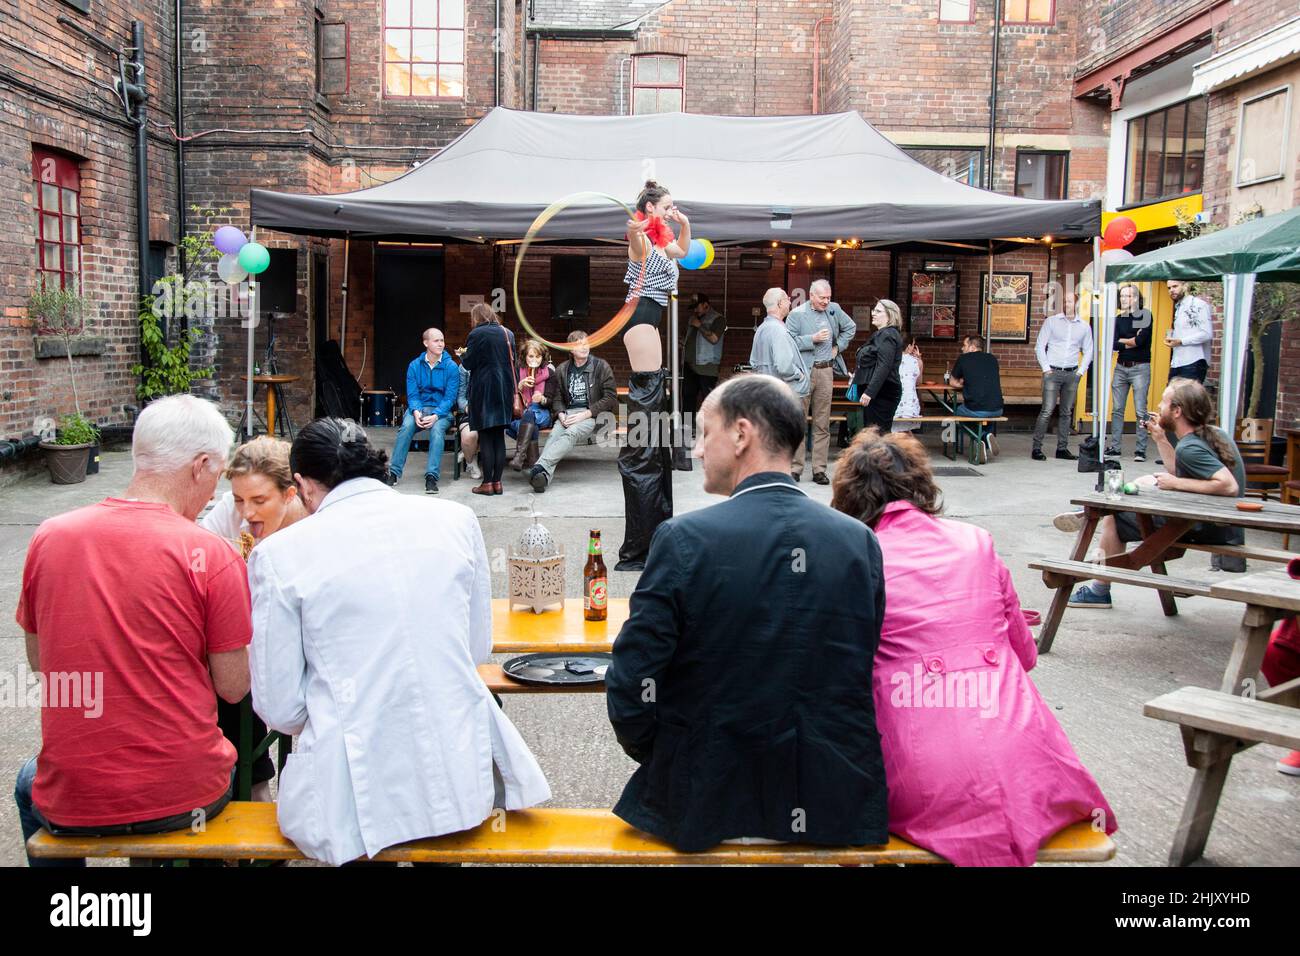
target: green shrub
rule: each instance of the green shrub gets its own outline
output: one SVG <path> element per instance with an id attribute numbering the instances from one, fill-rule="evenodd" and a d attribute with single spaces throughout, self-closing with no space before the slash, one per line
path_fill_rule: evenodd
<path id="1" fill-rule="evenodd" d="M 54 444 L 63 445 L 96 444 L 99 440 L 100 434 L 96 426 L 79 414 L 68 414 L 61 418 Z"/>

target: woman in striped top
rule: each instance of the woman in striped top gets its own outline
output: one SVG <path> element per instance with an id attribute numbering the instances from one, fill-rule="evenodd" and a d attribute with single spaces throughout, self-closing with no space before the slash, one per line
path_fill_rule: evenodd
<path id="1" fill-rule="evenodd" d="M 686 215 L 676 208 L 667 189 L 650 179 L 637 198 L 635 216 L 627 222 L 628 254 L 629 262 L 625 280 L 629 287 L 627 302 L 640 297 L 623 335 L 632 372 L 628 397 L 628 427 L 630 436 L 640 420 L 639 435 L 654 435 L 653 426 L 667 407 L 667 382 L 659 327 L 670 296 L 677 288 L 678 261 L 690 247 L 690 224 Z M 651 536 L 661 522 L 672 516 L 671 471 L 670 451 L 666 443 L 649 440 L 625 445 L 620 451 L 619 466 L 624 488 L 626 523 L 624 541 L 614 570 L 641 570 L 647 555 Z M 681 232 L 675 237 L 669 223 L 678 223 Z"/>

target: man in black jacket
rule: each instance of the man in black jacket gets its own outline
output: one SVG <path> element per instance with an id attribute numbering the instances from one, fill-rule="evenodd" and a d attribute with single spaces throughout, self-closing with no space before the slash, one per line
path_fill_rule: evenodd
<path id="1" fill-rule="evenodd" d="M 746 838 L 830 845 L 878 844 L 887 841 L 887 790 L 873 704 L 872 669 L 885 607 L 880 547 L 867 527 L 808 498 L 790 478 L 792 457 L 805 432 L 802 405 L 785 384 L 765 374 L 732 377 L 707 397 L 701 410 L 694 455 L 702 459 L 706 490 L 730 500 L 668 520 L 657 529 L 606 677 L 608 714 L 621 747 L 640 764 L 613 811 L 625 821 L 686 851 L 701 851 L 724 840 Z M 827 594 L 852 598 L 828 603 Z"/>
<path id="2" fill-rule="evenodd" d="M 551 410 L 554 418 L 551 432 L 540 457 L 529 473 L 530 484 L 537 493 L 544 493 L 553 477 L 559 461 L 580 441 L 585 441 L 603 424 L 602 417 L 612 424 L 617 413 L 618 395 L 611 367 L 602 359 L 591 355 L 585 331 L 573 331 L 567 338 L 573 345 L 570 358 L 559 365 L 554 376 L 555 386 L 550 395 Z"/>

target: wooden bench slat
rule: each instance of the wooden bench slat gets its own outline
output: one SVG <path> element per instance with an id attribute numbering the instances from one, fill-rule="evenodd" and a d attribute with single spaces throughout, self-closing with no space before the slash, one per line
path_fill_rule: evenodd
<path id="1" fill-rule="evenodd" d="M 1028 564 L 1030 568 L 1052 574 L 1083 580 L 1093 579 L 1175 592 L 1180 595 L 1209 597 L 1211 586 L 1194 580 L 1142 571 L 1129 570 L 1089 562 L 1052 559 L 1042 559 Z"/>
<path id="2" fill-rule="evenodd" d="M 1230 738 L 1272 744 L 1290 749 L 1300 749 L 1300 710 L 1293 708 L 1200 687 L 1184 687 L 1148 702 L 1143 708 L 1146 716 L 1179 724 Z"/>
<path id="3" fill-rule="evenodd" d="M 934 415 L 932 416 L 918 416 L 896 417 L 893 421 L 922 422 L 951 422 L 974 423 L 1005 422 L 1009 420 L 1005 417 L 988 418 L 972 416 L 942 415 Z"/>
<path id="4" fill-rule="evenodd" d="M 1218 545 L 1189 543 L 1180 541 L 1175 546 L 1181 549 L 1223 555 L 1236 556 L 1249 560 L 1256 560 L 1281 563 L 1285 564 L 1296 558 L 1300 558 L 1300 553 L 1245 545 Z"/>
<path id="5" fill-rule="evenodd" d="M 802 845 L 721 845 L 701 853 L 681 854 L 664 842 L 632 828 L 606 809 L 544 809 L 510 812 L 492 817 L 475 829 L 390 847 L 374 858 L 388 861 L 547 864 L 847 864 L 944 863 L 940 857 L 897 837 L 880 847 L 826 847 Z M 169 859 L 302 859 L 300 852 L 278 829 L 274 803 L 231 802 L 223 812 L 207 822 L 205 831 L 119 837 L 54 837 L 42 829 L 29 840 L 28 848 L 34 857 L 123 857 Z M 1084 821 L 1061 830 L 1038 853 L 1039 862 L 1104 862 L 1116 855 L 1113 841 Z"/>

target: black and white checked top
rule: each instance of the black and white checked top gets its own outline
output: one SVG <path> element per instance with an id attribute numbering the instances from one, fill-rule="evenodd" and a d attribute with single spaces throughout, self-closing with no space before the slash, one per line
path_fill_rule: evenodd
<path id="1" fill-rule="evenodd" d="M 679 269 L 677 262 L 666 255 L 647 240 L 649 248 L 645 279 L 639 295 L 650 298 L 662 306 L 667 307 L 670 293 L 677 288 Z M 643 263 L 629 259 L 628 266 L 624 281 L 630 287 L 625 301 L 631 300 L 643 267 Z"/>

